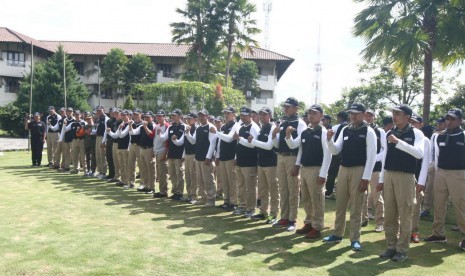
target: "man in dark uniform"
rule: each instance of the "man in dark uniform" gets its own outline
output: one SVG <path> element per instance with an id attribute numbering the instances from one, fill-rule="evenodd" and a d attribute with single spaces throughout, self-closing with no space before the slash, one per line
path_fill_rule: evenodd
<path id="1" fill-rule="evenodd" d="M 25 130 L 30 130 L 31 138 L 32 165 L 33 166 L 39 166 L 41 165 L 43 145 L 46 141 L 46 125 L 40 119 L 40 113 L 36 112 L 33 117 L 33 120 L 25 120 Z"/>
<path id="2" fill-rule="evenodd" d="M 96 142 L 96 130 L 94 126 L 93 116 L 87 111 L 83 114 L 87 125 L 84 126 L 85 133 L 86 132 L 84 140 L 85 153 L 86 157 L 86 165 L 87 171 L 85 172 L 85 176 L 93 176 L 95 172 L 96 168 L 96 150 L 95 146 Z"/>
<path id="3" fill-rule="evenodd" d="M 116 106 L 115 108 L 110 108 L 109 111 L 109 115 L 110 119 L 106 122 L 106 130 L 103 137 L 103 142 L 101 142 L 105 144 L 105 155 L 108 167 L 108 175 L 103 179 L 110 181 L 112 181 L 115 177 L 115 163 L 114 163 L 117 156 L 113 156 L 113 144 L 114 140 L 108 135 L 109 129 L 112 130 L 116 131 L 119 124 L 117 124 L 117 120 L 115 117 L 114 111 L 116 110 Z M 116 129 L 114 129 L 115 127 L 116 125 Z"/>
<path id="4" fill-rule="evenodd" d="M 97 134 L 96 141 L 96 156 L 98 175 L 97 173 L 96 177 L 101 179 L 106 177 L 107 169 L 107 163 L 105 159 L 105 149 L 104 136 L 106 132 L 106 126 L 109 119 L 105 114 L 103 106 L 98 106 L 96 109 L 96 136 Z"/>
<path id="5" fill-rule="evenodd" d="M 54 153 L 56 149 L 57 145 L 58 138 L 59 132 L 58 134 L 58 129 L 56 126 L 61 118 L 62 117 L 55 112 L 55 108 L 53 106 L 49 106 L 48 111 L 49 111 L 49 115 L 48 115 L 46 120 L 47 126 L 47 150 L 48 166 L 53 168 Z M 55 128 L 57 130 L 52 130 Z"/>

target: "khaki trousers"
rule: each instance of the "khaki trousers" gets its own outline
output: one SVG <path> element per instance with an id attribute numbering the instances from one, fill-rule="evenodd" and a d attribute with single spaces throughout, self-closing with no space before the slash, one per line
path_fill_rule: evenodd
<path id="1" fill-rule="evenodd" d="M 85 152 L 84 139 L 73 139 L 72 144 L 72 150 L 71 148 L 73 159 L 73 166 L 76 171 L 80 168 L 80 165 L 82 165 L 82 168 L 85 172 L 84 168 L 85 164 Z"/>
<path id="2" fill-rule="evenodd" d="M 49 164 L 54 162 L 54 154 L 56 150 L 58 138 L 58 133 L 56 132 L 48 132 L 47 135 L 46 139 L 47 147 L 47 156 L 48 162 Z"/>
<path id="3" fill-rule="evenodd" d="M 430 211 L 433 206 L 434 198 L 434 190 L 435 174 L 436 170 L 435 163 L 431 162 L 428 169 L 428 174 L 427 179 L 424 196 L 423 204 L 422 209 L 426 211 Z"/>
<path id="4" fill-rule="evenodd" d="M 447 209 L 447 204 L 449 197 L 454 207 L 456 215 L 456 221 L 459 228 L 460 232 L 465 233 L 465 170 L 446 170 L 438 168 L 436 172 L 434 188 L 434 206 L 435 210 L 434 212 L 433 235 L 438 236 L 445 236 L 444 227 Z"/>
<path id="5" fill-rule="evenodd" d="M 322 231 L 324 227 L 325 196 L 325 184 L 319 185 L 317 182 L 319 175 L 321 167 L 320 166 L 316 167 L 317 166 L 307 167 L 303 166 L 300 173 L 301 179 L 301 190 L 302 202 L 306 213 L 306 217 L 304 221 L 305 224 L 309 224 L 318 231 Z"/>
<path id="6" fill-rule="evenodd" d="M 185 175 L 186 191 L 188 195 L 188 197 L 192 199 L 196 199 L 198 186 L 197 184 L 195 166 L 195 154 L 191 154 L 189 155 L 185 155 L 185 159 L 184 163 L 185 169 Z"/>
<path id="7" fill-rule="evenodd" d="M 197 182 L 199 186 L 199 195 L 201 200 L 205 200 L 210 202 L 214 202 L 216 194 L 216 189 L 213 176 L 213 166 L 211 165 L 207 166 L 204 161 L 200 161 L 196 160 L 195 163 Z"/>
<path id="8" fill-rule="evenodd" d="M 261 204 L 259 208 L 262 214 L 268 215 L 268 210 L 270 206 L 270 214 L 275 216 L 278 214 L 279 208 L 280 197 L 279 196 L 279 189 L 276 174 L 276 167 L 264 167 L 258 166 L 258 196 L 261 200 Z"/>
<path id="9" fill-rule="evenodd" d="M 129 147 L 128 162 L 127 164 L 128 168 L 128 172 L 129 182 L 133 184 L 135 183 L 136 177 L 136 161 L 138 166 L 140 167 L 140 149 L 139 145 L 135 144 L 130 144 Z M 139 167 L 139 171 L 141 171 L 141 170 Z"/>
<path id="10" fill-rule="evenodd" d="M 171 179 L 172 186 L 171 193 L 179 195 L 183 195 L 184 191 L 184 170 L 183 163 L 182 159 L 177 159 L 170 158 L 168 161 L 169 172 Z"/>
<path id="11" fill-rule="evenodd" d="M 224 203 L 231 205 L 237 205 L 238 195 L 237 172 L 235 160 L 230 160 L 226 161 L 219 161 L 219 176 L 221 180 L 222 184 L 222 190 L 224 194 Z"/>
<path id="12" fill-rule="evenodd" d="M 125 184 L 129 184 L 129 150 L 127 149 L 118 149 L 117 153 L 117 157 L 121 174 L 121 182 Z"/>
<path id="13" fill-rule="evenodd" d="M 221 179 L 219 166 L 215 166 L 217 165 L 213 162 L 212 161 L 213 169 L 214 178 L 216 182 L 217 191 L 216 192 L 217 195 L 222 195 L 223 193 L 223 185 Z"/>
<path id="14" fill-rule="evenodd" d="M 257 167 L 241 167 L 237 166 L 237 175 L 239 195 L 240 206 L 247 209 L 247 210 L 251 211 L 255 210 L 256 206 L 257 196 Z"/>
<path id="15" fill-rule="evenodd" d="M 156 166 L 157 178 L 159 182 L 159 185 L 160 193 L 165 194 L 169 193 L 168 192 L 168 184 L 167 180 L 168 168 L 167 161 L 166 159 L 162 161 L 162 157 L 166 154 L 164 153 L 159 153 L 155 155 L 156 159 Z"/>
<path id="16" fill-rule="evenodd" d="M 413 209 L 412 218 L 412 233 L 419 233 L 420 219 L 421 207 L 421 203 L 424 197 L 424 193 L 422 192 L 416 192 L 416 203 Z"/>
<path id="17" fill-rule="evenodd" d="M 107 172 L 107 164 L 105 154 L 105 148 L 100 145 L 102 145 L 103 137 L 104 136 L 97 136 L 96 141 L 96 153 L 97 171 L 104 174 L 108 173 Z"/>
<path id="18" fill-rule="evenodd" d="M 62 144 L 63 150 L 63 158 L 64 162 L 63 166 L 65 169 L 69 169 L 70 168 L 71 158 L 71 152 L 72 142 L 63 142 L 63 146 Z"/>
<path id="19" fill-rule="evenodd" d="M 393 249 L 401 253 L 407 253 L 409 248 L 412 225 L 412 215 L 414 207 L 416 203 L 415 180 L 415 175 L 411 173 L 385 170 L 384 187 L 385 215 L 385 235 L 388 249 Z"/>
<path id="20" fill-rule="evenodd" d="M 298 208 L 299 200 L 299 184 L 300 180 L 299 176 L 291 176 L 291 170 L 294 168 L 297 156 L 288 156 L 278 155 L 277 170 L 281 203 L 280 201 L 281 209 L 281 219 L 287 219 L 290 221 L 296 221 L 297 217 Z"/>
<path id="21" fill-rule="evenodd" d="M 54 153 L 54 166 L 59 166 L 57 167 L 63 166 L 64 162 L 64 160 L 62 160 L 63 148 L 63 143 L 62 141 L 58 142 L 57 140 L 57 146 Z"/>
<path id="22" fill-rule="evenodd" d="M 121 175 L 122 177 L 121 166 L 119 165 L 118 156 L 118 144 L 117 142 L 113 142 L 112 149 L 113 162 L 114 164 L 115 174 L 114 179 L 120 179 Z"/>
<path id="23" fill-rule="evenodd" d="M 361 221 L 363 197 L 366 192 L 360 192 L 360 183 L 362 179 L 364 168 L 363 166 L 349 167 L 340 166 L 337 179 L 336 194 L 336 213 L 334 235 L 340 237 L 344 235 L 346 224 L 346 215 L 348 207 L 350 207 L 350 233 L 349 235 L 350 241 L 360 241 L 361 227 Z"/>
<path id="24" fill-rule="evenodd" d="M 377 187 L 379 180 L 379 176 L 380 172 L 373 172 L 372 175 L 369 186 L 369 193 L 363 197 L 363 202 L 362 217 L 364 220 L 368 220 L 368 206 L 370 201 L 373 202 L 375 211 L 375 221 L 376 225 L 384 225 L 384 201 L 382 192 L 377 192 Z"/>
<path id="25" fill-rule="evenodd" d="M 141 147 L 140 152 L 140 167 L 142 168 L 140 178 L 141 176 L 141 182 L 144 183 L 145 187 L 149 188 L 153 191 L 155 191 L 155 164 L 153 148 L 143 149 Z"/>

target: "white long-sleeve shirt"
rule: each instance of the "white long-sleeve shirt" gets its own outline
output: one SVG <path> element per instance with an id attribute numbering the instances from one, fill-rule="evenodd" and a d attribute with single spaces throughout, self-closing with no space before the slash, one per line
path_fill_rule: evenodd
<path id="1" fill-rule="evenodd" d="M 214 153 L 216 145 L 216 142 L 218 138 L 216 134 L 212 133 L 209 130 L 208 140 L 209 138 L 210 143 L 208 151 L 206 157 L 206 159 L 214 159 Z M 213 127 L 216 131 L 216 127 L 213 124 L 209 123 L 202 125 L 200 124 L 197 128 L 193 135 L 189 134 L 191 133 L 189 132 L 185 135 L 191 144 L 196 144 L 196 135 L 199 127 L 203 127 L 207 125 L 209 125 L 208 129 L 210 130 Z"/>
<path id="2" fill-rule="evenodd" d="M 234 139 L 233 140 L 233 136 L 235 133 L 239 133 L 239 131 L 241 127 L 240 123 L 236 122 L 232 127 L 229 133 L 227 134 L 225 134 L 221 131 L 217 131 L 217 138 L 227 143 L 231 143 Z"/>
<path id="3" fill-rule="evenodd" d="M 256 136 L 252 136 L 254 137 L 251 142 L 252 145 L 258 148 L 261 148 L 265 150 L 271 150 L 273 147 L 273 143 L 272 134 L 277 125 L 273 124 L 272 125 L 270 131 L 268 135 L 268 140 L 265 142 L 259 141 L 258 139 L 258 135 Z"/>
<path id="4" fill-rule="evenodd" d="M 300 135 L 303 131 L 307 129 L 307 125 L 306 124 L 302 119 L 298 119 L 297 133 L 299 137 Z M 276 135 L 275 139 L 273 141 L 273 145 L 274 147 L 279 148 L 280 133 L 278 132 Z M 283 131 L 283 126 L 281 125 L 279 127 L 281 132 L 282 129 Z"/>
<path id="5" fill-rule="evenodd" d="M 254 122 L 252 121 L 251 123 L 252 125 L 250 129 L 250 135 L 253 137 L 258 137 L 260 131 L 260 127 Z M 249 148 L 254 148 L 255 146 L 251 143 L 248 142 L 248 140 L 242 137 L 240 137 L 238 142 L 242 145 Z M 247 127 L 251 124 L 247 125 L 243 125 L 242 127 Z"/>
<path id="6" fill-rule="evenodd" d="M 50 127 L 47 123 L 47 131 L 46 129 L 47 133 L 49 130 L 53 131 L 57 131 L 59 128 L 59 123 L 58 123 L 61 119 L 62 118 L 61 115 L 57 114 L 56 113 L 57 117 L 57 123 L 54 125 L 50 125 Z M 49 117 L 52 115 L 48 115 L 46 121 L 47 122 L 49 121 Z"/>
<path id="7" fill-rule="evenodd" d="M 425 153 L 422 159 L 420 174 L 417 180 L 417 184 L 424 186 L 425 186 L 427 178 L 428 173 L 429 165 L 431 161 L 431 156 L 429 153 L 431 150 L 431 145 L 429 140 L 428 139 L 424 139 L 424 153 Z"/>
<path id="8" fill-rule="evenodd" d="M 377 149 L 376 136 L 375 132 L 371 127 L 367 126 L 366 145 L 366 160 L 364 168 L 362 179 L 365 180 L 370 180 L 373 169 L 376 162 Z M 328 147 L 330 151 L 333 155 L 337 155 L 342 151 L 343 145 L 344 137 L 343 133 L 347 127 L 346 125 L 341 131 L 336 141 L 334 141 L 331 138 L 328 143 Z"/>
<path id="9" fill-rule="evenodd" d="M 414 145 L 411 145 L 406 142 L 402 140 L 398 140 L 398 142 L 395 147 L 398 149 L 403 151 L 413 156 L 414 158 L 419 159 L 423 158 L 424 154 L 424 139 L 425 139 L 423 134 L 420 130 L 416 129 L 413 129 L 415 137 Z M 384 169 L 386 157 L 387 155 L 387 150 L 386 153 L 383 158 L 382 167 L 381 173 L 380 174 L 379 183 L 384 183 L 384 177 L 385 169 Z"/>

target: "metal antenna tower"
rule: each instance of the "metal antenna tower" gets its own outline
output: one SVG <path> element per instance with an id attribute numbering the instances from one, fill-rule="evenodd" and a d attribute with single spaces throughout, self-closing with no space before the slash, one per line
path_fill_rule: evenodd
<path id="1" fill-rule="evenodd" d="M 265 22 L 264 41 L 264 47 L 265 49 L 269 49 L 270 47 L 269 43 L 270 23 L 270 17 L 272 9 L 272 0 L 264 0 L 263 3 L 263 8 L 265 15 Z"/>
<path id="2" fill-rule="evenodd" d="M 319 25 L 318 36 L 317 54 L 316 61 L 314 67 L 314 80 L 312 84 L 313 89 L 312 93 L 311 102 L 314 104 L 319 104 L 321 100 L 322 78 L 322 66 L 321 62 L 320 45 L 320 40 L 321 34 L 320 27 Z"/>

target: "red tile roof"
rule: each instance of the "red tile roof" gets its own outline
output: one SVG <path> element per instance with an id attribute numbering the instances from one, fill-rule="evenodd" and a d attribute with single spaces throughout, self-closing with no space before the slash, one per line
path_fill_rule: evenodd
<path id="1" fill-rule="evenodd" d="M 53 50 L 48 48 L 45 44 L 37 40 L 17 32 L 5 27 L 0 27 L 0 42 L 4 42 L 23 43 L 29 44 L 33 43 L 33 45 L 37 46 L 46 50 L 53 52 Z"/>

